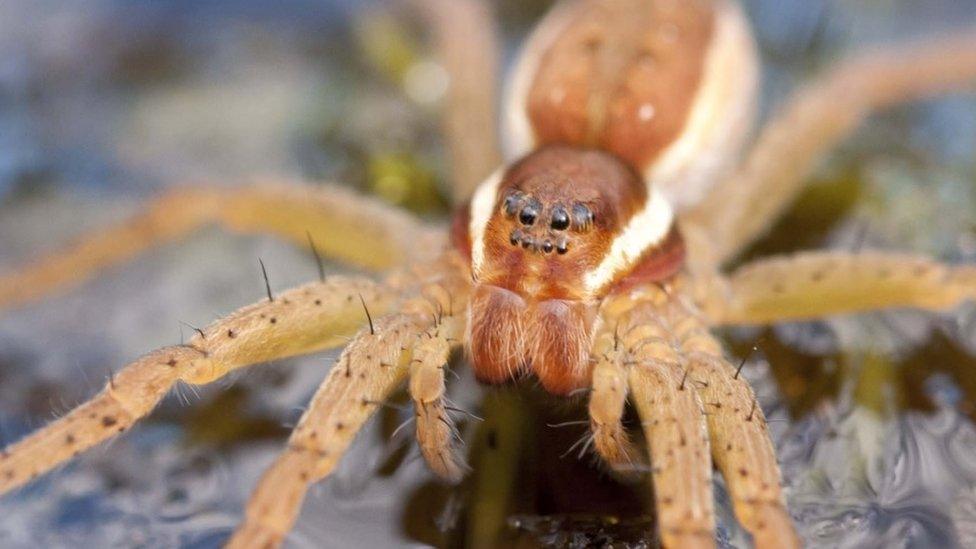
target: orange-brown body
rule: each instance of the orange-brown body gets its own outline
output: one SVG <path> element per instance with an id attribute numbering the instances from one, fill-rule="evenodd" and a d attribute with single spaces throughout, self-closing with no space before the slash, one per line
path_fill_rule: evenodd
<path id="1" fill-rule="evenodd" d="M 687 136 L 713 138 L 712 128 L 694 124 L 693 115 L 703 102 L 699 91 L 708 79 L 709 59 L 718 31 L 718 10 L 712 1 L 644 2 L 629 0 L 590 0 L 572 3 L 554 15 L 536 32 L 517 74 L 510 109 L 517 114 L 512 129 L 523 158 L 483 184 L 470 205 L 460 211 L 454 226 L 454 244 L 471 258 L 475 287 L 469 307 L 469 353 L 477 378 L 497 384 L 533 372 L 549 392 L 563 395 L 588 385 L 591 369 L 588 361 L 599 305 L 607 295 L 641 283 L 665 280 L 680 271 L 684 261 L 684 247 L 666 200 L 654 190 L 650 174 L 672 175 L 683 159 L 680 141 Z"/>
<path id="2" fill-rule="evenodd" d="M 702 78 L 713 25 L 713 3 L 700 0 L 684 0 L 679 7 L 673 2 L 650 2 L 639 0 L 614 0 L 631 5 L 626 9 L 618 9 L 609 2 L 578 2 L 568 7 L 566 26 L 542 56 L 528 95 L 527 111 L 538 143 L 579 143 L 610 151 L 635 167 L 644 166 L 681 135 Z"/>
<path id="3" fill-rule="evenodd" d="M 674 275 L 684 262 L 683 245 L 675 228 L 669 224 L 666 234 L 626 264 L 620 265 L 605 282 L 595 288 L 586 284 L 587 275 L 598 271 L 618 237 L 646 205 L 650 197 L 646 185 L 631 167 L 604 151 L 557 145 L 540 148 L 503 173 L 488 203 L 492 209 L 478 241 L 470 232 L 473 205 L 463 208 L 455 225 L 454 242 L 472 260 L 472 271 L 476 284 L 469 307 L 470 352 L 476 375 L 482 382 L 499 383 L 533 372 L 549 392 L 562 395 L 587 385 L 589 376 L 588 358 L 599 302 L 609 293 L 641 281 L 660 280 Z M 481 246 L 481 254 L 471 253 L 474 246 Z"/>

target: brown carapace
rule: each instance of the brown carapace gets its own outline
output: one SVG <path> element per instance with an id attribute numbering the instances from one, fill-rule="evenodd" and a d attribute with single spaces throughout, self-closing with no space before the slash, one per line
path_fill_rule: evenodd
<path id="1" fill-rule="evenodd" d="M 677 274 L 684 260 L 684 248 L 666 200 L 649 189 L 634 169 L 608 152 L 563 145 L 544 146 L 486 182 L 457 217 L 454 242 L 470 258 L 475 286 L 469 308 L 469 349 L 475 373 L 482 382 L 501 383 L 532 371 L 550 393 L 563 395 L 588 385 L 590 377 L 589 356 L 600 301 L 609 294 L 638 282 L 655 282 Z"/>

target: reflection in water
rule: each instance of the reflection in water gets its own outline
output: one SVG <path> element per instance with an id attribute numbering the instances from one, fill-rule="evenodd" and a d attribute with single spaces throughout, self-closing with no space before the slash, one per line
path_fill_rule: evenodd
<path id="1" fill-rule="evenodd" d="M 345 181 L 416 210 L 443 212 L 442 163 L 430 97 L 413 101 L 402 94 L 409 67 L 426 61 L 417 30 L 393 8 L 362 9 L 353 2 L 101 2 L 62 3 L 0 2 L 0 217 L 0 267 L 132 211 L 142 191 L 184 178 L 205 177 L 231 182 L 271 172 Z M 904 311 L 725 333 L 732 354 L 748 359 L 744 374 L 755 384 L 778 444 L 792 511 L 811 547 L 976 546 L 976 309 L 969 307 L 940 318 Z M 294 547 L 390 547 L 412 542 L 452 547 L 501 540 L 512 546 L 655 545 L 642 535 L 649 523 L 647 491 L 609 478 L 588 456 L 563 455 L 584 433 L 584 426 L 550 427 L 581 419 L 579 407 L 551 402 L 534 390 L 488 390 L 482 400 L 467 375 L 454 388 L 457 404 L 486 418 L 465 424 L 475 474 L 454 490 L 432 480 L 411 442 L 409 427 L 390 437 L 411 412 L 390 408 L 364 432 L 335 477 L 313 490 L 291 541 Z M 331 361 L 314 357 L 253 369 L 233 382 L 206 389 L 181 388 L 144 426 L 0 502 L 0 547 L 124 546 L 217 547 L 237 521 L 250 490 Z M 271 239 L 232 237 L 211 231 L 120 268 L 70 294 L 0 317 L 0 441 L 12 441 L 93 393 L 109 371 L 148 349 L 180 341 L 178 320 L 197 325 L 262 295 L 254 258 L 263 257 L 280 289 L 311 278 L 316 269 L 306 256 Z M 976 109 L 971 95 L 898 110 L 875 121 L 825 164 L 797 205 L 747 257 L 816 247 L 910 249 L 958 262 L 976 261 L 976 163 Z M 766 63 L 766 97 L 776 101 L 811 70 L 860 42 L 902 38 L 974 21 L 969 0 L 842 3 L 748 0 Z M 500 2 L 511 46 L 545 2 Z M 719 485 L 720 542 L 737 548 L 746 543 Z"/>
<path id="2" fill-rule="evenodd" d="M 959 488 L 971 482 L 976 471 L 971 460 L 955 453 L 963 443 L 973 452 L 972 427 L 955 412 L 946 409 L 928 417 L 910 413 L 896 420 L 882 421 L 870 411 L 854 409 L 839 417 L 826 414 L 808 418 L 793 428 L 797 432 L 783 443 L 784 469 L 793 473 L 789 481 L 792 488 L 791 509 L 798 517 L 809 542 L 817 546 L 890 546 L 894 541 L 920 547 L 952 547 L 955 537 L 948 512 Z"/>

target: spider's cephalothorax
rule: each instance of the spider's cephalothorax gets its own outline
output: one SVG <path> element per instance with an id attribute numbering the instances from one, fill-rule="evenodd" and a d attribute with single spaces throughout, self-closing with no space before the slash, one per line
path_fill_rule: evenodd
<path id="1" fill-rule="evenodd" d="M 470 353 L 477 377 L 484 382 L 503 382 L 528 371 L 536 373 L 546 390 L 563 395 L 586 385 L 590 377 L 588 356 L 600 298 L 638 283 L 659 281 L 674 275 L 682 265 L 685 251 L 669 203 L 660 193 L 648 188 L 631 167 L 607 152 L 552 144 L 532 153 L 507 170 L 500 171 L 479 188 L 470 205 L 462 209 L 455 227 L 455 244 L 470 258 L 474 287 L 468 324 Z"/>
<path id="2" fill-rule="evenodd" d="M 611 3 L 569 3 L 549 17 L 535 33 L 517 67 L 510 92 L 506 141 L 516 154 L 528 154 L 510 168 L 497 173 L 480 186 L 455 228 L 457 245 L 470 256 L 475 287 L 470 306 L 468 343 L 475 372 L 482 381 L 498 383 L 531 371 L 551 393 L 566 394 L 586 386 L 590 380 L 589 356 L 601 298 L 635 284 L 661 281 L 678 273 L 685 255 L 671 203 L 687 200 L 718 166 L 692 154 L 704 150 L 719 158 L 735 148 L 748 126 L 738 122 L 749 110 L 754 77 L 754 53 L 740 13 L 732 3 L 692 1 L 679 10 L 664 3 L 620 1 L 629 9 Z M 728 70 L 743 68 L 736 78 L 728 79 Z"/>

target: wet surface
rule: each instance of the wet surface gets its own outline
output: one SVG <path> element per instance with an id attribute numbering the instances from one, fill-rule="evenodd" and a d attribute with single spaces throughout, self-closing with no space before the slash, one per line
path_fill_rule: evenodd
<path id="1" fill-rule="evenodd" d="M 436 91 L 410 85 L 411 68 L 428 61 L 416 23 L 381 2 L 126 2 L 0 3 L 0 269 L 128 214 L 152 191 L 188 178 L 208 178 L 232 186 L 264 173 L 339 180 L 436 218 L 444 211 L 443 158 L 438 139 Z M 748 358 L 744 373 L 757 389 L 777 443 L 792 513 L 810 547 L 976 547 L 976 305 L 939 315 L 899 311 L 724 332 L 732 354 Z M 289 547 L 477 546 L 476 540 L 496 539 L 510 546 L 653 546 L 645 491 L 610 479 L 589 456 L 568 452 L 584 433 L 582 427 L 550 427 L 580 417 L 571 406 L 547 402 L 536 391 L 479 393 L 462 368 L 454 399 L 486 420 L 465 422 L 474 473 L 459 489 L 442 486 L 427 472 L 406 428 L 394 433 L 410 412 L 389 409 L 362 434 L 334 478 L 313 488 Z M 238 521 L 245 499 L 332 362 L 327 354 L 256 367 L 207 388 L 180 387 L 143 425 L 0 502 L 0 547 L 218 547 Z M 264 288 L 256 258 L 264 259 L 276 290 L 311 279 L 317 273 L 309 255 L 270 238 L 240 237 L 209 229 L 179 245 L 166 246 L 73 291 L 0 316 L 0 441 L 13 441 L 92 395 L 114 369 L 157 346 L 177 343 L 197 326 L 261 297 Z M 813 248 L 914 250 L 954 262 L 976 262 L 976 97 L 971 93 L 898 109 L 876 118 L 821 166 L 800 203 L 746 257 Z M 898 41 L 976 22 L 970 0 L 840 2 L 753 0 L 746 3 L 766 62 L 766 110 L 803 79 L 851 48 Z M 505 1 L 500 4 L 510 54 L 543 3 Z M 746 546 L 719 484 L 720 540 L 724 546 Z"/>

